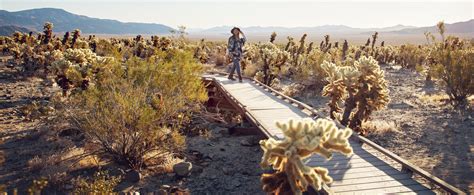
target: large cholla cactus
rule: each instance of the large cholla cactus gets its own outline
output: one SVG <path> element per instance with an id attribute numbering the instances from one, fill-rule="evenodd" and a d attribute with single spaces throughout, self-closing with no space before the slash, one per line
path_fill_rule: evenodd
<path id="1" fill-rule="evenodd" d="M 371 57 L 362 56 L 358 61 L 354 62 L 354 66 L 346 66 L 340 67 L 332 63 L 326 62 L 321 65 L 328 75 L 327 80 L 330 83 L 324 87 L 322 95 L 331 97 L 331 100 L 328 104 L 330 108 L 330 114 L 331 118 L 340 120 L 342 124 L 362 133 L 364 133 L 360 127 L 363 120 L 367 120 L 372 112 L 383 108 L 389 103 L 389 92 L 387 88 L 387 84 L 384 78 L 384 72 L 380 68 L 376 60 Z M 342 101 L 345 102 L 344 112 L 340 115 L 341 108 L 340 107 Z"/>
<path id="2" fill-rule="evenodd" d="M 259 59 L 263 65 L 262 71 L 263 71 L 264 76 L 263 80 L 265 85 L 270 85 L 271 81 L 277 76 L 282 67 L 286 63 L 289 58 L 289 53 L 279 48 L 275 45 L 271 43 L 265 43 L 257 45 L 259 53 Z"/>
<path id="3" fill-rule="evenodd" d="M 304 160 L 314 154 L 318 154 L 326 158 L 331 158 L 333 152 L 339 152 L 346 155 L 350 155 L 353 151 L 347 139 L 351 136 L 352 132 L 349 128 L 339 131 L 334 122 L 326 119 L 318 119 L 315 121 L 309 118 L 301 120 L 289 120 L 283 123 L 277 122 L 277 127 L 281 129 L 284 135 L 284 139 L 280 140 L 271 139 L 259 141 L 264 153 L 260 165 L 264 168 L 272 166 L 276 172 L 269 174 L 263 174 L 261 178 L 263 185 L 263 190 L 270 193 L 281 194 L 301 194 L 310 186 L 317 190 L 322 188 L 323 183 L 331 183 L 332 179 L 328 174 L 328 169 L 320 167 L 312 167 L 305 165 Z"/>
<path id="4" fill-rule="evenodd" d="M 44 44 L 48 44 L 51 40 L 52 38 L 52 34 L 53 24 L 49 22 L 48 22 L 44 24 L 44 33 L 45 35 L 43 41 Z"/>
<path id="5" fill-rule="evenodd" d="M 57 76 L 55 80 L 58 85 L 63 89 L 63 95 L 66 95 L 68 91 L 72 88 L 78 88 L 85 89 L 88 87 L 90 80 L 90 76 L 94 73 L 92 72 L 97 72 L 97 68 L 101 67 L 100 64 L 105 64 L 113 58 L 107 57 L 102 57 L 98 56 L 89 49 L 68 49 L 62 54 L 57 52 L 55 57 L 59 60 L 54 61 L 50 69 L 52 73 Z"/>

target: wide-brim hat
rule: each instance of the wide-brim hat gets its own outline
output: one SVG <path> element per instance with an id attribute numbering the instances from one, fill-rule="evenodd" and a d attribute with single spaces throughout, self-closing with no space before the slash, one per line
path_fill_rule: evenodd
<path id="1" fill-rule="evenodd" d="M 233 31 L 233 30 L 237 29 L 240 33 L 241 32 L 240 28 L 236 27 L 233 27 L 230 32 L 231 32 L 232 35 Z"/>

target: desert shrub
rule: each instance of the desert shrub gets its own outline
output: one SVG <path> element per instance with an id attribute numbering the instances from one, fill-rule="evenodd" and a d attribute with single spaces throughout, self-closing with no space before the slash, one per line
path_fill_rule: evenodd
<path id="1" fill-rule="evenodd" d="M 283 140 L 276 140 L 272 138 L 260 141 L 260 145 L 264 153 L 260 164 L 263 168 L 272 167 L 276 172 L 261 175 L 261 181 L 265 192 L 277 194 L 301 194 L 310 186 L 317 190 L 322 188 L 323 183 L 331 183 L 332 179 L 328 174 L 328 169 L 320 167 L 312 167 L 305 165 L 304 161 L 315 153 L 329 159 L 332 155 L 332 152 L 339 152 L 346 155 L 350 155 L 353 151 L 348 139 L 353 132 L 348 128 L 341 130 L 337 128 L 333 121 L 325 119 L 318 119 L 314 121 L 311 119 L 307 118 L 299 121 L 291 119 L 282 123 L 277 121 L 277 127 L 282 130 L 284 136 Z"/>
<path id="2" fill-rule="evenodd" d="M 295 68 L 294 74 L 293 76 L 294 80 L 306 86 L 321 85 L 324 83 L 324 79 L 326 75 L 325 71 L 321 68 L 321 64 L 326 60 L 329 60 L 330 56 L 326 53 L 319 50 L 313 50 L 309 53 L 300 55 L 303 62 L 298 64 Z"/>
<path id="3" fill-rule="evenodd" d="M 434 62 L 432 65 L 432 73 L 435 78 L 440 78 L 443 82 L 446 88 L 446 91 L 451 101 L 458 105 L 466 105 L 467 97 L 474 94 L 474 48 L 470 45 L 454 37 L 448 37 L 444 43 L 440 43 L 435 46 L 436 48 L 431 52 Z"/>
<path id="4" fill-rule="evenodd" d="M 415 45 L 409 44 L 404 45 L 400 46 L 398 52 L 395 57 L 395 63 L 396 63 L 405 68 L 414 69 L 417 65 L 421 65 L 424 62 L 426 55 L 421 47 Z"/>
<path id="5" fill-rule="evenodd" d="M 191 53 L 179 51 L 168 51 L 173 52 L 170 59 L 156 56 L 146 60 L 138 58 L 132 58 L 123 64 L 112 64 L 98 73 L 96 77 L 96 84 L 73 96 L 69 109 L 72 113 L 71 117 L 80 128 L 84 130 L 87 137 L 99 145 L 102 150 L 109 154 L 117 161 L 128 165 L 133 168 L 138 170 L 142 168 L 145 162 L 153 158 L 161 156 L 171 151 L 179 150 L 184 143 L 184 138 L 178 131 L 181 126 L 207 97 L 201 79 L 201 65 L 195 62 Z"/>
<path id="6" fill-rule="evenodd" d="M 96 49 L 95 53 L 100 56 L 106 56 L 115 57 L 119 57 L 120 55 L 120 47 L 117 46 L 112 43 L 108 40 L 104 39 L 99 39 L 96 44 Z"/>
<path id="7" fill-rule="evenodd" d="M 114 189 L 118 184 L 121 180 L 121 178 L 116 176 L 110 176 L 108 172 L 101 170 L 103 171 L 98 171 L 90 178 L 83 178 L 79 177 L 74 180 L 74 194 L 112 194 L 114 191 Z"/>
<path id="8" fill-rule="evenodd" d="M 351 128 L 357 131 L 362 131 L 360 128 L 362 121 L 367 120 L 372 112 L 383 108 L 389 103 L 389 97 L 387 84 L 384 78 L 384 72 L 380 68 L 376 60 L 371 57 L 362 56 L 359 60 L 355 62 L 353 66 L 337 66 L 334 64 L 329 62 L 325 62 L 321 65 L 328 75 L 327 80 L 329 82 L 323 89 L 322 95 L 332 98 L 328 104 L 330 108 L 330 118 L 340 120 L 343 125 Z M 344 109 L 340 108 L 343 101 L 344 103 Z M 341 116 L 340 111 L 343 111 Z"/>

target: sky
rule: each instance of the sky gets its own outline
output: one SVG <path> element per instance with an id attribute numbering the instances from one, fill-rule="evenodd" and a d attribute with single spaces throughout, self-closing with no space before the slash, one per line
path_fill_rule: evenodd
<path id="1" fill-rule="evenodd" d="M 125 22 L 135 22 L 158 23 L 174 27 L 181 25 L 191 28 L 208 28 L 218 26 L 238 26 L 242 27 L 257 26 L 310 27 L 324 25 L 344 25 L 361 28 L 386 27 L 400 24 L 414 26 L 431 26 L 442 20 L 448 23 L 458 22 L 473 19 L 474 8 L 473 0 L 401 0 L 397 1 L 389 0 L 302 0 L 258 0 L 254 1 L 246 0 L 173 0 L 120 0 L 116 1 L 108 0 L 0 0 L 0 9 L 10 11 L 16 11 L 35 8 L 42 8 L 46 7 L 61 8 L 73 13 L 103 19 L 114 19 Z"/>

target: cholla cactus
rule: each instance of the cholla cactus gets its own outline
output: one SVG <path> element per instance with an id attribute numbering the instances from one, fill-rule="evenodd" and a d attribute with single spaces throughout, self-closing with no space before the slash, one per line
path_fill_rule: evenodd
<path id="1" fill-rule="evenodd" d="M 78 29 L 75 29 L 73 32 L 73 36 L 71 44 L 72 48 L 73 46 L 73 49 L 76 43 L 79 39 L 80 37 L 80 32 L 82 32 Z"/>
<path id="2" fill-rule="evenodd" d="M 43 44 L 47 44 L 51 41 L 52 37 L 52 32 L 53 24 L 49 22 L 48 22 L 44 24 L 44 33 L 45 35 L 43 40 Z"/>
<path id="3" fill-rule="evenodd" d="M 264 79 L 263 77 L 264 84 L 269 85 L 273 79 L 277 76 L 282 67 L 287 61 L 290 57 L 288 52 L 282 50 L 275 45 L 271 43 L 264 43 L 258 45 L 259 55 L 258 55 L 263 65 L 263 69 Z"/>
<path id="4" fill-rule="evenodd" d="M 442 42 L 446 41 L 445 40 L 445 36 L 444 34 L 446 30 L 445 26 L 444 21 L 441 21 L 437 23 L 437 27 L 438 31 L 440 34 L 442 38 Z"/>
<path id="5" fill-rule="evenodd" d="M 324 38 L 324 42 L 323 40 L 320 44 L 320 50 L 324 52 L 328 52 L 331 48 L 332 43 L 331 45 L 330 40 L 330 35 L 325 35 Z"/>
<path id="6" fill-rule="evenodd" d="M 339 152 L 346 155 L 350 155 L 353 151 L 348 141 L 352 133 L 350 129 L 339 130 L 334 123 L 335 122 L 325 119 L 318 119 L 314 121 L 311 119 L 307 118 L 302 120 L 295 120 L 291 119 L 286 122 L 276 122 L 277 127 L 282 130 L 284 137 L 281 141 L 271 138 L 267 140 L 261 140 L 260 145 L 264 152 L 260 165 L 264 168 L 272 166 L 276 173 L 267 174 L 263 174 L 261 178 L 263 185 L 263 190 L 270 193 L 281 194 L 301 194 L 310 186 L 317 190 L 321 189 L 324 183 L 331 183 L 332 179 L 328 174 L 328 169 L 320 167 L 312 167 L 305 165 L 304 160 L 314 154 L 318 154 L 326 158 L 331 158 L 333 152 Z"/>
<path id="7" fill-rule="evenodd" d="M 378 37 L 378 32 L 375 32 L 372 36 L 372 44 L 371 47 L 373 51 L 375 44 L 375 43 Z"/>
<path id="8" fill-rule="evenodd" d="M 210 52 L 209 48 L 206 44 L 205 39 L 201 39 L 201 40 L 197 46 L 194 52 L 194 58 L 198 59 L 201 63 L 207 63 L 209 59 L 210 58 L 208 53 Z"/>
<path id="9" fill-rule="evenodd" d="M 384 72 L 380 68 L 376 60 L 371 57 L 362 56 L 352 67 L 345 66 L 343 67 L 339 67 L 332 63 L 326 62 L 321 65 L 328 75 L 327 80 L 330 83 L 323 88 L 323 95 L 331 97 L 331 100 L 329 104 L 331 116 L 334 119 L 340 120 L 342 124 L 362 133 L 366 133 L 360 128 L 363 120 L 367 120 L 372 112 L 383 108 L 389 103 L 389 96 L 386 82 L 384 78 Z M 338 107 L 344 98 L 345 104 L 344 110 L 341 116 L 338 112 L 342 110 Z"/>
<path id="10" fill-rule="evenodd" d="M 51 64 L 50 70 L 52 74 L 56 75 L 55 81 L 63 90 L 63 95 L 67 95 L 67 93 L 71 88 L 75 88 L 86 89 L 88 86 L 91 79 L 90 76 L 100 68 L 99 64 L 103 64 L 107 63 L 110 58 L 106 57 L 102 57 L 98 56 L 89 49 L 67 49 L 63 54 L 62 59 L 60 53 L 52 53 L 58 59 Z"/>
<path id="11" fill-rule="evenodd" d="M 345 60 L 346 58 L 349 47 L 347 40 L 344 40 L 343 46 L 342 49 L 342 60 Z"/>
<path id="12" fill-rule="evenodd" d="M 277 35 L 276 32 L 273 32 L 271 35 L 270 39 L 270 43 L 274 43 L 275 40 Z"/>

